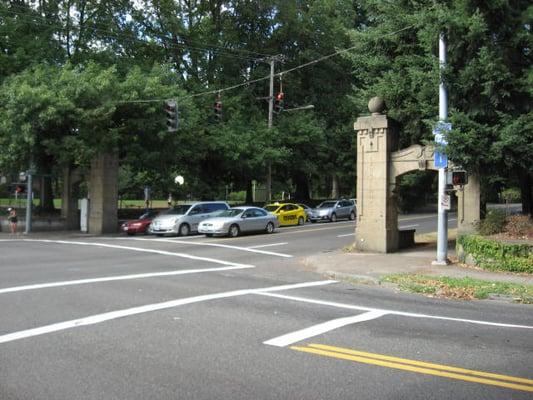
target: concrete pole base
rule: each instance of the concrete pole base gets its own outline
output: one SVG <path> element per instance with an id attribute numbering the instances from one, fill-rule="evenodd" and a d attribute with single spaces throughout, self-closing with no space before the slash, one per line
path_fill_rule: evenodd
<path id="1" fill-rule="evenodd" d="M 431 265 L 436 266 L 445 266 L 451 264 L 451 262 L 447 257 L 444 261 L 440 261 L 436 260 L 432 261 Z"/>

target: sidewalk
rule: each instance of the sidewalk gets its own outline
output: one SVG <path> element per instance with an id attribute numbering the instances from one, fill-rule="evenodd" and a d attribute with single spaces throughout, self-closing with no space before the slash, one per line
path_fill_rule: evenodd
<path id="1" fill-rule="evenodd" d="M 338 279 L 350 279 L 362 282 L 378 284 L 381 276 L 385 275 L 406 273 L 433 276 L 443 276 L 457 278 L 468 277 L 483 280 L 533 285 L 533 275 L 504 272 L 495 272 L 482 270 L 474 267 L 466 267 L 459 264 L 452 264 L 444 266 L 435 266 L 431 263 L 436 259 L 436 244 L 420 244 L 413 248 L 407 249 L 396 253 L 384 254 L 349 252 L 341 250 L 304 257 L 301 262 L 308 269 Z M 456 259 L 455 254 L 455 249 L 449 244 L 449 256 L 452 260 Z"/>

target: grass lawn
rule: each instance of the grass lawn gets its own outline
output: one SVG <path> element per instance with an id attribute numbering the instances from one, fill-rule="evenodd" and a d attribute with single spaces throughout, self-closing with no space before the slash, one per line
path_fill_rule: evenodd
<path id="1" fill-rule="evenodd" d="M 525 285 L 512 283 L 496 282 L 467 278 L 434 277 L 414 274 L 394 274 L 381 277 L 381 282 L 388 282 L 397 284 L 400 289 L 410 292 L 423 294 L 428 296 L 469 300 L 474 299 L 485 299 L 492 295 L 498 295 L 511 298 L 513 301 L 522 303 L 533 304 L 533 285 Z"/>

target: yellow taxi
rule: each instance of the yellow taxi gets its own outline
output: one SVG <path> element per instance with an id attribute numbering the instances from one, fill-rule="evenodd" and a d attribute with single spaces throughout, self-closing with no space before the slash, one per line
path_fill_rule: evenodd
<path id="1" fill-rule="evenodd" d="M 290 203 L 279 203 L 275 203 L 269 204 L 264 207 L 265 210 L 275 215 L 279 222 L 280 226 L 295 225 L 304 225 L 306 218 L 306 214 L 304 208 L 296 204 Z"/>

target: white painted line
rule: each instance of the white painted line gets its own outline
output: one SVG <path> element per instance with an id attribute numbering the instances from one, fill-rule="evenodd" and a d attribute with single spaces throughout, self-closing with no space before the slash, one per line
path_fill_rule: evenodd
<path id="1" fill-rule="evenodd" d="M 322 281 L 318 281 L 284 285 L 262 288 L 238 290 L 206 295 L 191 297 L 163 302 L 98 314 L 78 319 L 57 323 L 26 330 L 11 333 L 0 336 L 0 344 L 31 337 L 64 330 L 84 326 L 91 325 L 107 321 L 134 315 L 167 309 L 189 304 L 219 299 L 246 295 L 251 294 L 257 294 L 269 292 L 311 287 L 331 284 L 337 282 L 333 280 L 326 280 Z"/>
<path id="2" fill-rule="evenodd" d="M 483 325 L 511 328 L 533 329 L 533 326 L 510 324 L 486 321 L 457 318 L 441 316 L 423 314 L 404 312 L 392 310 L 374 308 L 327 301 L 318 300 L 306 298 L 268 293 L 254 293 L 256 294 L 290 300 L 309 303 L 354 310 L 369 311 L 374 311 L 381 312 L 385 314 L 404 316 L 409 317 L 433 319 L 469 323 Z"/>
<path id="3" fill-rule="evenodd" d="M 448 221 L 455 221 L 458 219 L 456 218 L 452 218 L 448 219 Z"/>
<path id="4" fill-rule="evenodd" d="M 217 259 L 204 257 L 195 256 L 183 253 L 179 253 L 166 251 L 125 246 L 102 243 L 72 241 L 56 240 L 34 239 L 21 239 L 22 241 L 29 242 L 34 242 L 53 243 L 74 245 L 89 246 L 102 247 L 125 250 L 158 254 L 163 255 L 210 262 L 230 266 L 244 266 L 249 267 L 250 265 L 229 262 Z"/>
<path id="5" fill-rule="evenodd" d="M 287 258 L 291 258 L 294 256 L 290 255 L 281 253 L 267 251 L 244 247 L 216 243 L 196 242 L 185 242 L 180 240 L 158 239 L 136 238 L 122 238 L 125 240 L 151 241 L 164 242 L 187 244 L 201 246 L 207 246 L 224 248 L 233 249 L 237 250 L 275 256 Z"/>
<path id="6" fill-rule="evenodd" d="M 410 225 L 400 226 L 399 229 L 411 228 L 419 226 L 419 224 L 414 224 Z"/>
<path id="7" fill-rule="evenodd" d="M 268 247 L 275 246 L 286 245 L 289 243 L 287 242 L 282 242 L 278 243 L 267 244 L 261 245 L 251 246 L 247 247 L 250 249 L 254 249 Z"/>
<path id="8" fill-rule="evenodd" d="M 280 347 L 284 347 L 292 344 L 330 331 L 348 325 L 360 322 L 372 320 L 387 314 L 385 312 L 377 311 L 370 311 L 359 315 L 335 319 L 300 330 L 277 337 L 264 342 L 262 343 L 269 345 Z"/>
<path id="9" fill-rule="evenodd" d="M 56 287 L 87 284 L 113 281 L 139 279 L 158 277 L 190 274 L 222 271 L 251 268 L 255 266 L 244 266 L 232 266 L 215 268 L 195 269 L 169 271 L 161 272 L 111 276 L 105 277 L 84 279 L 65 281 L 53 282 L 20 286 L 6 288 L 0 289 L 0 294 L 16 292 L 28 290 L 32 290 Z"/>
<path id="10" fill-rule="evenodd" d="M 352 236 L 356 235 L 354 234 L 356 233 L 349 233 L 351 234 L 347 234 L 337 235 L 337 238 Z"/>

